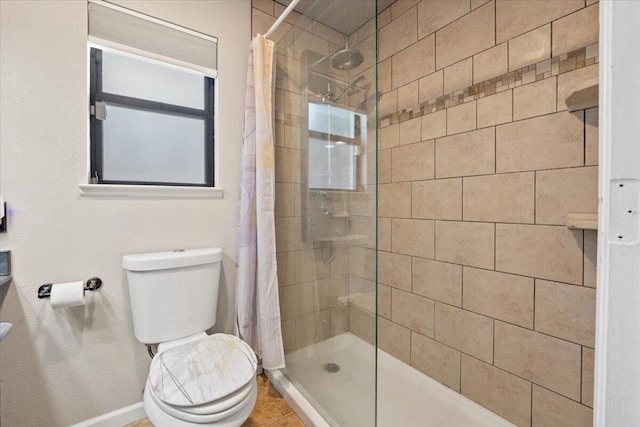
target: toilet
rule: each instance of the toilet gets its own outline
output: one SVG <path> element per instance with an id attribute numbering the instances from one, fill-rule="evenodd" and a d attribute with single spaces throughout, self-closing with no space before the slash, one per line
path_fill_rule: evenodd
<path id="1" fill-rule="evenodd" d="M 240 427 L 248 418 L 256 402 L 257 392 L 256 370 L 257 358 L 251 347 L 234 335 L 220 334 L 209 335 L 204 332 L 215 324 L 222 255 L 221 248 L 198 249 L 126 255 L 123 259 L 123 266 L 127 273 L 135 337 L 144 344 L 158 344 L 158 349 L 152 360 L 144 391 L 144 408 L 150 421 L 157 427 L 207 426 Z"/>

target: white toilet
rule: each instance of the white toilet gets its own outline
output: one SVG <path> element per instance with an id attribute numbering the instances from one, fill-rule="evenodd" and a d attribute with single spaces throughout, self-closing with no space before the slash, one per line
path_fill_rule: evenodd
<path id="1" fill-rule="evenodd" d="M 256 371 L 257 359 L 251 348 L 236 336 L 222 334 L 208 335 L 204 332 L 215 324 L 222 252 L 219 248 L 201 249 L 127 255 L 123 259 L 123 266 L 127 272 L 135 336 L 143 344 L 159 344 L 157 353 L 153 358 L 144 392 L 144 407 L 150 421 L 157 427 L 205 426 L 238 427 L 248 418 L 255 404 L 257 393 Z"/>

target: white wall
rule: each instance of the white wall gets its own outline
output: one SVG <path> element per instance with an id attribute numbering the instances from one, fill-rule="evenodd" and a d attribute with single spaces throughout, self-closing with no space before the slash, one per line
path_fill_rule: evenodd
<path id="1" fill-rule="evenodd" d="M 640 85 L 637 74 L 640 63 L 637 42 L 640 38 L 640 29 L 637 24 L 640 19 L 640 4 L 636 1 L 600 1 L 600 69 L 601 77 L 599 90 L 600 102 L 600 152 L 598 248 L 599 263 L 598 267 L 594 413 L 594 427 L 615 427 L 640 426 L 640 309 L 640 220 L 640 145 L 637 138 L 640 133 Z"/>
<path id="2" fill-rule="evenodd" d="M 65 426 L 138 402 L 150 362 L 145 347 L 134 339 L 125 277 L 120 258 L 127 253 L 210 246 L 222 246 L 225 256 L 216 331 L 233 332 L 235 229 L 242 134 L 246 64 L 250 34 L 251 5 L 249 0 L 183 1 L 117 1 L 127 7 L 219 37 L 219 75 L 217 149 L 220 185 L 226 189 L 223 200 L 86 199 L 79 196 L 78 184 L 87 180 L 87 7 L 84 1 L 4 1 L 0 2 L 1 93 L 0 98 L 0 190 L 12 211 L 7 234 L 0 235 L 0 247 L 12 250 L 14 279 L 0 312 L 0 320 L 14 323 L 14 329 L 0 345 L 1 426 Z M 105 284 L 100 291 L 90 294 L 88 306 L 53 312 L 47 301 L 35 298 L 39 284 L 83 279 L 100 276 Z"/>

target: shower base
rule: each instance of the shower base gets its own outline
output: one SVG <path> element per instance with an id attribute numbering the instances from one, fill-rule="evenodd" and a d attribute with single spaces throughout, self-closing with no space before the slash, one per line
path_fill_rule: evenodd
<path id="1" fill-rule="evenodd" d="M 375 410 L 374 352 L 372 346 L 351 333 L 345 333 L 286 355 L 287 369 L 268 373 L 271 381 L 308 426 L 372 427 Z M 514 427 L 511 423 L 381 350 L 378 350 L 378 427 Z M 334 363 L 340 366 L 339 372 L 331 372 L 324 369 L 327 363 Z"/>

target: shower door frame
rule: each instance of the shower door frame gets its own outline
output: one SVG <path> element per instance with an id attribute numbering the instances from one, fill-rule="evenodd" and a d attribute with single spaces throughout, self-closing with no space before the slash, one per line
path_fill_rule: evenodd
<path id="1" fill-rule="evenodd" d="M 374 313 L 372 317 L 373 333 L 371 351 L 374 356 L 371 368 L 374 380 L 372 397 L 373 401 L 373 427 L 377 424 L 377 413 L 378 383 L 377 374 L 378 362 L 377 358 L 378 344 L 377 312 L 378 304 L 378 237 L 378 148 L 379 143 L 378 129 L 379 115 L 377 98 L 378 94 L 378 40 L 377 36 L 378 24 L 378 0 L 369 0 L 373 5 L 376 13 L 369 18 L 374 20 L 374 45 L 375 61 L 372 67 L 375 73 L 374 96 L 366 98 L 365 102 L 373 102 L 373 109 L 370 117 L 375 126 L 371 128 L 371 123 L 362 125 L 358 128 L 375 154 L 373 160 L 376 164 L 368 165 L 370 159 L 362 160 L 370 150 L 361 149 L 356 162 L 357 178 L 357 184 L 355 189 L 313 189 L 316 193 L 337 192 L 348 195 L 363 192 L 363 185 L 374 185 L 373 196 L 373 210 L 375 241 L 373 269 L 373 279 L 375 291 Z M 322 414 L 306 397 L 296 386 L 294 382 L 281 370 L 270 370 L 265 372 L 270 381 L 282 395 L 303 422 L 307 425 L 317 427 L 330 427 L 329 423 Z M 309 207 L 308 199 L 312 196 L 309 188 L 308 167 L 308 90 L 300 91 L 299 130 L 301 158 L 300 163 L 301 172 L 300 181 L 300 187 L 297 194 L 301 201 L 300 209 L 301 223 L 300 237 L 305 241 L 313 239 L 308 229 Z M 299 88 L 307 88 L 307 57 L 309 52 L 318 53 L 307 48 L 301 58 L 295 58 L 300 61 Z M 375 174 L 372 182 L 365 170 L 366 166 L 374 168 Z M 348 78 L 342 84 L 347 85 L 352 81 Z M 355 138 L 362 148 L 362 139 Z M 297 25 L 293 25 L 290 31 L 294 31 Z M 360 110 L 354 109 L 359 114 L 363 114 Z M 374 136 L 369 140 L 370 135 Z"/>
<path id="2" fill-rule="evenodd" d="M 637 71 L 640 67 L 640 53 L 635 45 L 640 37 L 637 23 L 640 19 L 640 3 L 608 0 L 601 0 L 599 6 L 600 13 L 599 162 L 598 280 L 597 287 L 594 427 L 640 425 L 640 412 L 637 407 L 640 397 L 640 313 L 637 306 L 640 296 L 640 238 L 640 203 L 637 199 L 632 207 L 633 197 L 621 191 L 628 182 L 627 188 L 635 186 L 636 197 L 640 199 L 640 154 L 640 146 L 638 142 L 640 109 L 640 82 L 637 77 Z M 612 204 L 612 195 L 619 191 L 623 196 L 615 196 Z"/>

